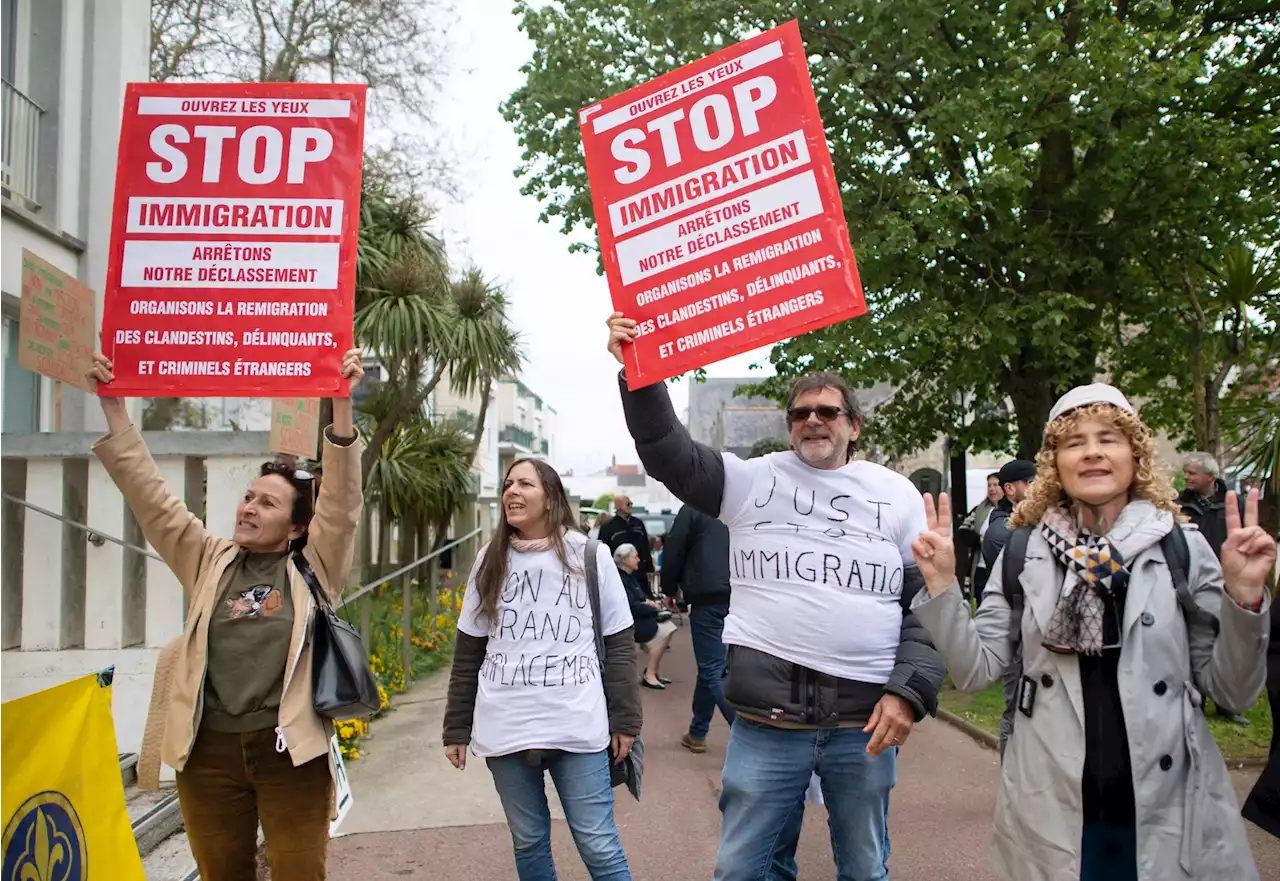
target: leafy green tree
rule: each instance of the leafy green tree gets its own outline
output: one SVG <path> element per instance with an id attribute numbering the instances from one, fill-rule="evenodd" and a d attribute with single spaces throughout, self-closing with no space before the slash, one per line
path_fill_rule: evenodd
<path id="1" fill-rule="evenodd" d="M 1262 372 L 1280 356 L 1280 268 L 1273 252 L 1261 254 L 1241 243 L 1214 253 L 1202 243 L 1188 242 L 1181 258 L 1172 264 L 1148 266 L 1151 278 L 1150 306 L 1141 325 L 1119 330 L 1122 341 L 1116 352 L 1116 373 L 1126 389 L 1142 398 L 1143 420 L 1183 440 L 1183 448 L 1205 450 L 1221 458 L 1224 444 L 1224 419 L 1250 421 L 1250 404 L 1266 408 L 1270 402 L 1253 392 Z"/>
<path id="2" fill-rule="evenodd" d="M 1171 291 L 1155 286 L 1145 266 L 1176 264 L 1182 242 L 1230 235 L 1245 242 L 1275 240 L 1280 144 L 1274 136 L 1274 111 L 1280 91 L 1280 7 L 1264 0 L 1187 0 L 1175 3 L 1134 0 L 1022 0 L 1000 4 L 930 0 L 707 0 L 672 11 L 647 0 L 565 0 L 552 6 L 516 5 L 536 51 L 504 109 L 525 150 L 524 189 L 545 205 L 543 217 L 571 233 L 594 224 L 575 112 L 580 108 L 776 24 L 798 17 L 868 302 L 870 316 L 795 338 L 772 352 L 779 378 L 763 385 L 775 397 L 794 374 L 818 368 L 835 370 L 864 385 L 887 380 L 899 390 L 875 415 L 876 442 L 888 454 L 918 449 L 947 433 L 964 449 L 1009 447 L 1011 421 L 1020 455 L 1035 452 L 1051 404 L 1059 394 L 1107 369 L 1122 342 L 1116 328 L 1143 323 Z"/>
<path id="3" fill-rule="evenodd" d="M 592 506 L 597 509 L 605 511 L 609 510 L 615 498 L 615 494 L 611 493 L 603 493 L 595 500 Z"/>

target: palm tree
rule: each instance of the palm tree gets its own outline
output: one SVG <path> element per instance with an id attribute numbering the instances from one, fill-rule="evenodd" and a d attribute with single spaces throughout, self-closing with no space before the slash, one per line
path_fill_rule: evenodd
<path id="1" fill-rule="evenodd" d="M 395 200 L 384 193 L 367 194 L 362 214 L 367 226 L 361 229 L 361 259 L 358 267 L 356 336 L 376 352 L 387 372 L 386 384 L 396 390 L 381 417 L 374 422 L 362 463 L 368 473 L 383 444 L 401 422 L 421 407 L 446 374 L 463 394 L 485 388 L 485 380 L 519 367 L 518 338 L 505 319 L 505 303 L 501 291 L 486 282 L 478 270 L 470 270 L 458 280 L 450 283 L 442 245 L 426 228 L 431 216 L 419 198 L 412 195 Z"/>
<path id="2" fill-rule="evenodd" d="M 505 294 L 501 287 L 484 279 L 480 270 L 471 267 L 453 286 L 454 305 L 464 320 L 460 325 L 459 359 L 452 367 L 450 374 L 451 384 L 461 394 L 468 395 L 478 391 L 480 406 L 467 465 L 473 464 L 481 443 L 494 380 L 501 375 L 517 372 L 523 361 L 517 333 L 513 331 L 507 320 Z"/>

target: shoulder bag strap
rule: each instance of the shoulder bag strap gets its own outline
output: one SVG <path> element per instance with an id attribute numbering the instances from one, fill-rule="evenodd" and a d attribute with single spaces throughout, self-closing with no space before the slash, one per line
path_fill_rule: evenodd
<path id="1" fill-rule="evenodd" d="M 599 593 L 598 550 L 600 544 L 598 540 L 588 538 L 583 556 L 584 577 L 587 587 L 592 614 L 594 635 L 599 662 L 603 665 L 605 658 L 605 649 L 602 631 L 600 591 Z"/>
<path id="2" fill-rule="evenodd" d="M 292 559 L 293 563 L 312 593 L 318 607 L 333 611 L 327 596 L 321 588 L 316 574 L 300 550 L 293 552 Z"/>
<path id="3" fill-rule="evenodd" d="M 1196 603 L 1189 585 L 1190 553 L 1189 547 L 1183 527 L 1175 522 L 1173 529 L 1160 540 L 1161 549 L 1170 571 L 1179 604 L 1188 623 L 1203 623 L 1210 627 L 1215 635 L 1219 633 L 1220 623 L 1216 616 L 1200 608 Z"/>
<path id="4" fill-rule="evenodd" d="M 1020 584 L 1020 576 L 1025 566 L 1025 558 L 1030 536 L 1034 526 L 1023 526 L 1013 529 L 1004 550 L 1002 565 L 1002 590 L 1010 608 L 1011 620 L 1010 633 L 1016 644 L 1021 640 L 1021 623 L 1025 600 L 1025 593 Z"/>

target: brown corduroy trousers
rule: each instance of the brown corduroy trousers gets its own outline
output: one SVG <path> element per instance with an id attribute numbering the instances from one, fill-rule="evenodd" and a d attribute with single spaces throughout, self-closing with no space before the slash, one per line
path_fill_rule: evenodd
<path id="1" fill-rule="evenodd" d="M 273 881 L 324 881 L 330 803 L 332 785 L 327 756 L 322 756 L 295 768 L 287 752 L 276 753 L 276 734 L 272 728 L 241 734 L 232 734 L 201 730 L 184 770 L 177 774 L 177 789 L 186 830 L 202 881 L 256 881 L 257 827 L 261 822 Z"/>

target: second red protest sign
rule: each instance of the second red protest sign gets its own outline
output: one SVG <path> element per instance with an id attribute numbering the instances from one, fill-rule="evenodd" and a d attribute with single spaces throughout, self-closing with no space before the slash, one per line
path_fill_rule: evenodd
<path id="1" fill-rule="evenodd" d="M 603 260 L 615 308 L 639 322 L 641 336 L 626 354 L 628 384 L 637 388 L 735 354 L 865 313 L 866 309 L 798 25 L 793 21 L 580 111 L 580 122 Z"/>
<path id="2" fill-rule="evenodd" d="M 331 396 L 342 391 L 341 357 L 351 345 L 366 87 L 359 85 L 265 84 L 130 84 L 127 90 L 121 136 L 102 332 L 102 350 L 114 363 L 116 380 L 98 394 L 120 396 Z"/>

